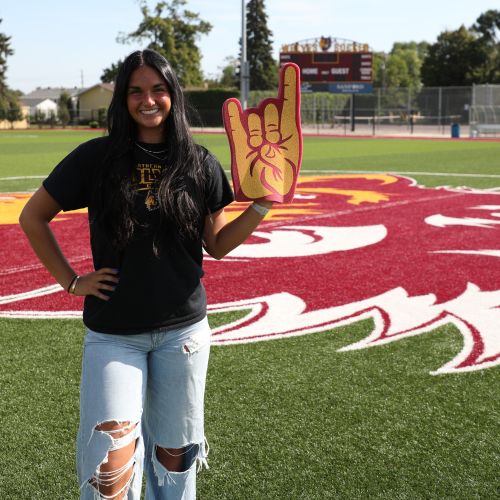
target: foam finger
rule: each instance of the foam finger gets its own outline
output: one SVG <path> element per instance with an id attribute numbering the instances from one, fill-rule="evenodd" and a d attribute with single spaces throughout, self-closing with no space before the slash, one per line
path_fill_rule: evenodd
<path id="1" fill-rule="evenodd" d="M 248 124 L 249 138 L 249 142 L 252 147 L 258 147 L 262 142 L 262 124 L 260 116 L 256 113 L 248 113 Z"/>
<path id="2" fill-rule="evenodd" d="M 233 98 L 228 100 L 224 102 L 223 113 L 224 123 L 228 137 L 234 141 L 237 142 L 239 138 L 247 136 L 246 135 L 242 122 L 241 117 L 243 113 L 240 102 L 237 99 Z"/>
<path id="3" fill-rule="evenodd" d="M 299 68 L 294 64 L 286 64 L 282 69 L 280 73 L 280 96 L 283 100 L 282 119 L 282 124 L 296 122 L 300 112 L 300 101 L 299 84 L 300 80 L 299 73 Z"/>
<path id="4" fill-rule="evenodd" d="M 264 118 L 265 130 L 266 138 L 269 142 L 276 143 L 280 140 L 280 129 L 279 131 L 280 124 L 278 108 L 274 103 L 270 103 L 265 107 L 264 112 Z"/>

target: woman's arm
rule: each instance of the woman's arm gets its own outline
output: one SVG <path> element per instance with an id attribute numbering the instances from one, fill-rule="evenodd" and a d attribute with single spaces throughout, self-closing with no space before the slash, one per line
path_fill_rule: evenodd
<path id="1" fill-rule="evenodd" d="M 251 204 L 240 216 L 228 223 L 223 209 L 220 210 L 206 217 L 204 233 L 204 243 L 205 249 L 214 259 L 220 259 L 246 240 L 256 228 L 263 219 L 264 215 L 258 212 Z M 272 207 L 272 202 L 266 200 L 258 201 L 259 205 L 268 209 Z"/>
<path id="2" fill-rule="evenodd" d="M 44 188 L 40 187 L 33 195 L 25 206 L 20 216 L 19 220 L 21 227 L 27 236 L 34 251 L 42 263 L 61 286 L 67 290 L 76 274 L 62 252 L 49 224 L 52 219 L 61 211 L 61 207 Z M 81 276 L 78 280 L 74 291 L 75 295 L 94 295 L 104 300 L 109 300 L 108 296 L 102 293 L 101 290 L 113 291 L 114 287 L 104 283 L 102 281 L 119 282 L 115 275 L 118 271 L 108 268 L 103 268 L 98 271 Z"/>

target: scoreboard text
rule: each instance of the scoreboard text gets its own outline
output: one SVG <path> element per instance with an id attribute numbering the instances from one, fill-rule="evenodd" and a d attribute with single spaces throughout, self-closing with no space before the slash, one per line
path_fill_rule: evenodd
<path id="1" fill-rule="evenodd" d="M 355 53 L 325 52 L 299 52 L 297 53 L 280 53 L 280 64 L 291 62 L 297 64 L 301 69 L 301 82 L 328 83 L 347 82 L 372 83 L 372 53 L 365 53 L 361 52 Z"/>

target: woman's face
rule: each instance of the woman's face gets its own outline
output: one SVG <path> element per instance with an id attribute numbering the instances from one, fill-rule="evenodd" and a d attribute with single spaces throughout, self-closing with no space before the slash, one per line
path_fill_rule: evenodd
<path id="1" fill-rule="evenodd" d="M 129 81 L 127 96 L 127 107 L 131 116 L 138 126 L 138 140 L 144 142 L 162 142 L 164 129 L 166 120 L 171 110 L 171 97 L 166 83 L 162 76 L 153 68 L 144 64 L 138 68 L 133 72 Z"/>

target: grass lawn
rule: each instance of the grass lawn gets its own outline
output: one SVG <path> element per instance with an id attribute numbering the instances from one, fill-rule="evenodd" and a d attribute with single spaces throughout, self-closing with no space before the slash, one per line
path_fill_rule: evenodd
<path id="1" fill-rule="evenodd" d="M 431 377 L 428 373 L 459 351 L 462 337 L 449 326 L 420 337 L 373 349 L 338 354 L 337 349 L 362 337 L 370 326 L 366 321 L 327 332 L 271 342 L 212 348 L 206 400 L 206 430 L 210 448 L 210 468 L 199 475 L 199 497 L 203 499 L 278 499 L 375 498 L 490 499 L 498 492 L 498 416 L 494 410 L 492 396 L 500 381 L 500 371 L 488 370 L 456 376 Z M 41 321 L 0 319 L 2 408 L 0 436 L 4 445 L 0 460 L 0 499 L 76 499 L 74 438 L 77 430 L 79 373 L 81 356 L 82 327 L 78 320 Z M 227 321 L 224 317 L 213 318 L 212 324 Z"/>
<path id="2" fill-rule="evenodd" d="M 322 137 L 304 137 L 302 174 L 318 170 L 343 171 L 363 170 L 383 172 L 424 172 L 432 175 L 411 175 L 426 186 L 449 185 L 483 188 L 492 184 L 491 178 L 480 176 L 488 175 L 499 176 L 500 141 L 447 140 L 334 138 Z M 0 191 L 11 191 L 34 190 L 40 183 L 40 179 L 25 179 L 3 180 L 9 177 L 44 176 L 67 154 L 83 141 L 103 135 L 101 131 L 43 130 L 34 129 L 27 131 L 0 131 Z M 196 135 L 196 140 L 211 150 L 227 170 L 231 167 L 227 137 L 223 134 Z M 463 177 L 456 176 L 446 177 L 435 173 L 452 174 L 468 174 Z M 500 186 L 500 176 L 495 183 Z M 469 177 L 474 173 L 479 177 Z"/>

